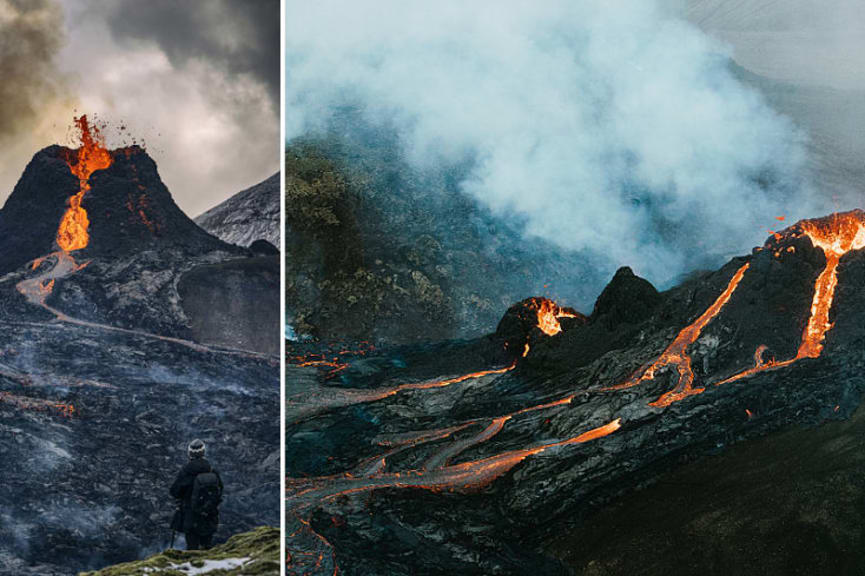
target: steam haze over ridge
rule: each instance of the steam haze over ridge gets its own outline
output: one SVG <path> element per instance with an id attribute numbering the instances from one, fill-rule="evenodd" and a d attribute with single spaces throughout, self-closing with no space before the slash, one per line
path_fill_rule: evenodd
<path id="1" fill-rule="evenodd" d="M 772 110 L 760 94 L 733 76 L 728 48 L 652 2 L 444 2 L 423 5 L 386 1 L 363 5 L 333 1 L 312 4 L 291 2 L 287 8 L 286 138 L 326 129 L 335 110 L 342 105 L 360 106 L 368 123 L 396 126 L 407 156 L 419 167 L 475 160 L 471 176 L 461 183 L 463 190 L 497 212 L 524 217 L 527 234 L 541 237 L 565 248 L 590 251 L 602 257 L 607 273 L 624 264 L 658 284 L 667 285 L 679 274 L 760 245 L 781 215 L 787 222 L 835 209 L 812 191 L 806 167 L 806 136 L 788 119 Z"/>

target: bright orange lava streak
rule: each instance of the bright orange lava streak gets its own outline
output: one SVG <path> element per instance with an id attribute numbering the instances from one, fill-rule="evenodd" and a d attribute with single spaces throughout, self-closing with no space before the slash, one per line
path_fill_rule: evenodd
<path id="1" fill-rule="evenodd" d="M 589 442 L 609 435 L 621 428 L 621 419 L 616 419 L 606 424 L 565 440 L 544 444 L 530 448 L 513 450 L 485 458 L 446 466 L 432 470 L 411 470 L 377 475 L 372 477 L 358 478 L 347 475 L 339 479 L 331 477 L 301 480 L 297 484 L 312 482 L 312 486 L 294 493 L 292 497 L 296 499 L 302 498 L 310 502 L 319 502 L 337 497 L 385 488 L 418 488 L 436 491 L 459 489 L 478 488 L 485 486 L 527 458 L 553 448 Z"/>
<path id="2" fill-rule="evenodd" d="M 671 365 L 675 367 L 678 373 L 678 381 L 676 386 L 670 391 L 664 394 L 649 405 L 664 407 L 695 394 L 703 392 L 705 388 L 693 388 L 694 375 L 687 349 L 700 335 L 702 331 L 727 303 L 738 286 L 749 267 L 748 262 L 737 270 L 725 289 L 707 310 L 691 324 L 683 329 L 674 340 L 654 362 L 637 375 L 621 384 L 606 388 L 606 390 L 615 390 L 633 387 L 645 381 L 654 379 L 656 371 L 664 367 Z"/>
<path id="3" fill-rule="evenodd" d="M 56 241 L 61 250 L 68 252 L 85 248 L 89 242 L 89 219 L 86 211 L 81 205 L 85 193 L 90 189 L 89 178 L 94 171 L 108 168 L 112 163 L 112 158 L 104 144 L 104 140 L 97 127 L 89 125 L 86 114 L 74 119 L 82 145 L 77 149 L 77 160 L 75 164 L 69 163 L 70 172 L 79 178 L 79 191 L 73 196 L 69 198 L 69 205 L 61 220 L 57 233 Z"/>
<path id="4" fill-rule="evenodd" d="M 490 375 L 502 374 L 512 370 L 517 366 L 515 361 L 512 364 L 504 368 L 481 371 L 462 375 L 451 379 L 404 384 L 393 388 L 384 390 L 379 393 L 378 399 L 394 395 L 400 392 L 408 390 L 421 390 L 445 387 L 454 384 L 460 383 L 471 379 L 475 379 Z"/>

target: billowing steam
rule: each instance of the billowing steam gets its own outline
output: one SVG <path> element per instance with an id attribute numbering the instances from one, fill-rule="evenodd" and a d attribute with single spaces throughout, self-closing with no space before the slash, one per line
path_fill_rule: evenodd
<path id="1" fill-rule="evenodd" d="M 744 251 L 763 240 L 776 217 L 796 218 L 811 213 L 805 183 L 803 138 L 791 122 L 770 110 L 759 94 L 740 83 L 731 73 L 725 49 L 689 24 L 666 13 L 651 1 L 551 0 L 542 2 L 446 1 L 420 4 L 394 0 L 360 3 L 334 1 L 291 3 L 287 14 L 287 138 L 325 128 L 338 106 L 361 106 L 367 122 L 396 126 L 408 157 L 419 166 L 472 160 L 474 168 L 462 188 L 495 210 L 524 217 L 528 234 L 543 237 L 567 248 L 589 250 L 603 257 L 610 269 L 625 263 L 662 285 L 680 273 L 723 256 Z"/>

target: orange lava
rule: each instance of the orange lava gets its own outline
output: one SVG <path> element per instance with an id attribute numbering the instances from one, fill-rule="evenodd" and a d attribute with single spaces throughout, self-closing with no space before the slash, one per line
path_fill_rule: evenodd
<path id="1" fill-rule="evenodd" d="M 543 298 L 533 299 L 533 304 L 537 306 L 537 325 L 543 332 L 549 336 L 555 335 L 561 332 L 562 330 L 559 318 L 575 318 L 577 315 L 566 310 L 549 299 Z"/>
<path id="2" fill-rule="evenodd" d="M 865 219 L 862 212 L 853 212 L 834 214 L 826 218 L 802 221 L 797 225 L 811 240 L 814 245 L 822 249 L 826 258 L 826 266 L 815 283 L 815 289 L 811 309 L 811 316 L 803 334 L 797 357 L 817 357 L 822 353 L 824 336 L 833 327 L 829 319 L 829 313 L 833 302 L 835 289 L 837 285 L 837 268 L 841 257 L 848 252 L 865 247 Z"/>
<path id="3" fill-rule="evenodd" d="M 725 289 L 707 310 L 702 313 L 693 323 L 681 330 L 675 339 L 653 363 L 631 378 L 624 383 L 607 388 L 607 390 L 613 390 L 629 388 L 637 385 L 645 381 L 653 380 L 657 371 L 668 366 L 673 366 L 678 374 L 678 381 L 675 387 L 650 404 L 652 406 L 666 407 L 675 402 L 704 391 L 704 388 L 693 388 L 694 375 L 691 365 L 691 359 L 687 352 L 687 348 L 699 337 L 702 331 L 729 301 L 749 267 L 748 262 L 737 270 Z"/>
<path id="4" fill-rule="evenodd" d="M 85 248 L 89 242 L 89 219 L 86 211 L 81 205 L 85 193 L 90 189 L 89 178 L 94 171 L 108 168 L 112 163 L 112 158 L 109 151 L 104 145 L 104 139 L 98 127 L 89 125 L 86 114 L 74 119 L 81 143 L 78 149 L 75 164 L 68 161 L 70 170 L 79 180 L 79 191 L 73 196 L 69 198 L 69 205 L 61 220 L 57 233 L 56 240 L 61 250 L 69 252 Z"/>
<path id="5" fill-rule="evenodd" d="M 408 390 L 422 390 L 445 387 L 450 385 L 464 382 L 471 379 L 475 379 L 491 375 L 502 374 L 513 370 L 516 366 L 516 361 L 510 365 L 503 368 L 480 371 L 466 374 L 453 378 L 442 380 L 411 383 L 403 384 L 393 388 L 382 391 L 382 398 L 394 395 L 400 392 Z"/>
<path id="6" fill-rule="evenodd" d="M 309 479 L 287 479 L 287 487 L 291 499 L 298 503 L 302 501 L 317 503 L 337 497 L 371 491 L 384 488 L 418 488 L 439 492 L 449 490 L 466 490 L 482 488 L 527 458 L 554 448 L 585 443 L 605 437 L 621 428 L 621 418 L 568 439 L 539 445 L 531 448 L 513 450 L 485 458 L 441 467 L 431 470 L 409 470 L 360 478 L 345 474 L 342 478 L 328 477 Z M 487 428 L 486 434 L 494 434 L 498 428 L 498 421 Z"/>

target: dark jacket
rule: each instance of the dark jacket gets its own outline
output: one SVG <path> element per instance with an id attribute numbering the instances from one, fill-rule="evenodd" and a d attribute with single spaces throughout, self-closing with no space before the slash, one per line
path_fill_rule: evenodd
<path id="1" fill-rule="evenodd" d="M 219 490 L 221 495 L 223 489 L 223 485 L 218 473 L 205 458 L 197 458 L 189 461 L 180 471 L 170 489 L 170 494 L 176 499 L 182 502 L 181 508 L 183 512 L 182 532 L 189 533 L 193 531 L 196 520 L 191 511 L 191 501 L 193 486 L 196 476 L 203 473 L 213 471 L 219 479 Z M 216 526 L 214 525 L 211 532 L 209 528 L 208 534 L 216 531 Z M 201 530 L 196 530 L 196 532 L 201 532 Z"/>

